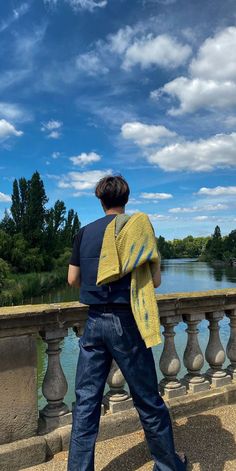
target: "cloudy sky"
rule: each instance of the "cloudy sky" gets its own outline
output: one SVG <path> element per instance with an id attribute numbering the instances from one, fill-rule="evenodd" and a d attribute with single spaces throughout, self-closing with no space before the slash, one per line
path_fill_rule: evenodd
<path id="1" fill-rule="evenodd" d="M 131 196 L 127 212 L 144 211 L 149 214 L 157 233 L 171 239 L 188 235 L 207 235 L 213 232 L 215 225 L 219 224 L 224 235 L 236 227 L 236 0 L 106 0 L 10 0 L 0 5 L 0 217 L 9 206 L 13 179 L 23 176 L 29 178 L 36 169 L 40 172 L 52 205 L 56 199 L 63 199 L 68 207 L 76 209 L 83 225 L 103 215 L 98 201 L 93 195 L 94 183 L 107 173 L 120 173 L 130 182 Z"/>

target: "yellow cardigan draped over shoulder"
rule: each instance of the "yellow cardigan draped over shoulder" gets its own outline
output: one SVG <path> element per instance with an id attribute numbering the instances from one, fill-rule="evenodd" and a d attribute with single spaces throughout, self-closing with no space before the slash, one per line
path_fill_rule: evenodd
<path id="1" fill-rule="evenodd" d="M 116 236 L 116 226 L 119 216 L 115 217 L 107 226 L 104 235 L 102 247 L 100 255 L 97 279 L 97 285 L 100 285 L 118 280 L 127 274 L 131 272 L 131 286 L 130 290 L 131 304 L 132 311 L 138 328 L 143 339 L 147 347 L 151 347 L 162 342 L 160 331 L 160 324 L 154 286 L 150 268 L 150 264 L 158 265 L 160 260 L 153 228 L 148 217 L 145 213 L 139 212 L 131 216 L 121 228 L 120 232 Z"/>

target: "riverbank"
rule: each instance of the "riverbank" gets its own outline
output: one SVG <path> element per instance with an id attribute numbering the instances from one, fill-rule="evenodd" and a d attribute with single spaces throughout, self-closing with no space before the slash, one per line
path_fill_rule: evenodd
<path id="1" fill-rule="evenodd" d="M 54 289 L 59 287 L 65 286 L 67 278 L 67 267 L 62 267 L 49 272 L 32 273 L 22 274 L 11 274 L 8 278 L 3 289 L 0 294 L 0 306 L 8 306 L 14 304 L 23 304 L 28 299 L 34 298 L 48 293 Z"/>

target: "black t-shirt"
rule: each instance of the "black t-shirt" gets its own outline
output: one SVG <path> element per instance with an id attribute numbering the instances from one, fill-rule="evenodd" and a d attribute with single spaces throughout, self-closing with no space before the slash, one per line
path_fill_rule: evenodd
<path id="1" fill-rule="evenodd" d="M 80 245 L 82 238 L 84 230 L 84 228 L 81 228 L 74 238 L 72 254 L 70 260 L 70 264 L 75 266 L 80 267 Z"/>

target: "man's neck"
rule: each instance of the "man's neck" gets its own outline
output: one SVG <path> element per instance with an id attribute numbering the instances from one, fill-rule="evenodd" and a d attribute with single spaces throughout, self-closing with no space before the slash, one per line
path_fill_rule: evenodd
<path id="1" fill-rule="evenodd" d="M 124 208 L 111 208 L 105 211 L 106 216 L 107 215 L 118 214 L 124 214 L 125 212 Z"/>

